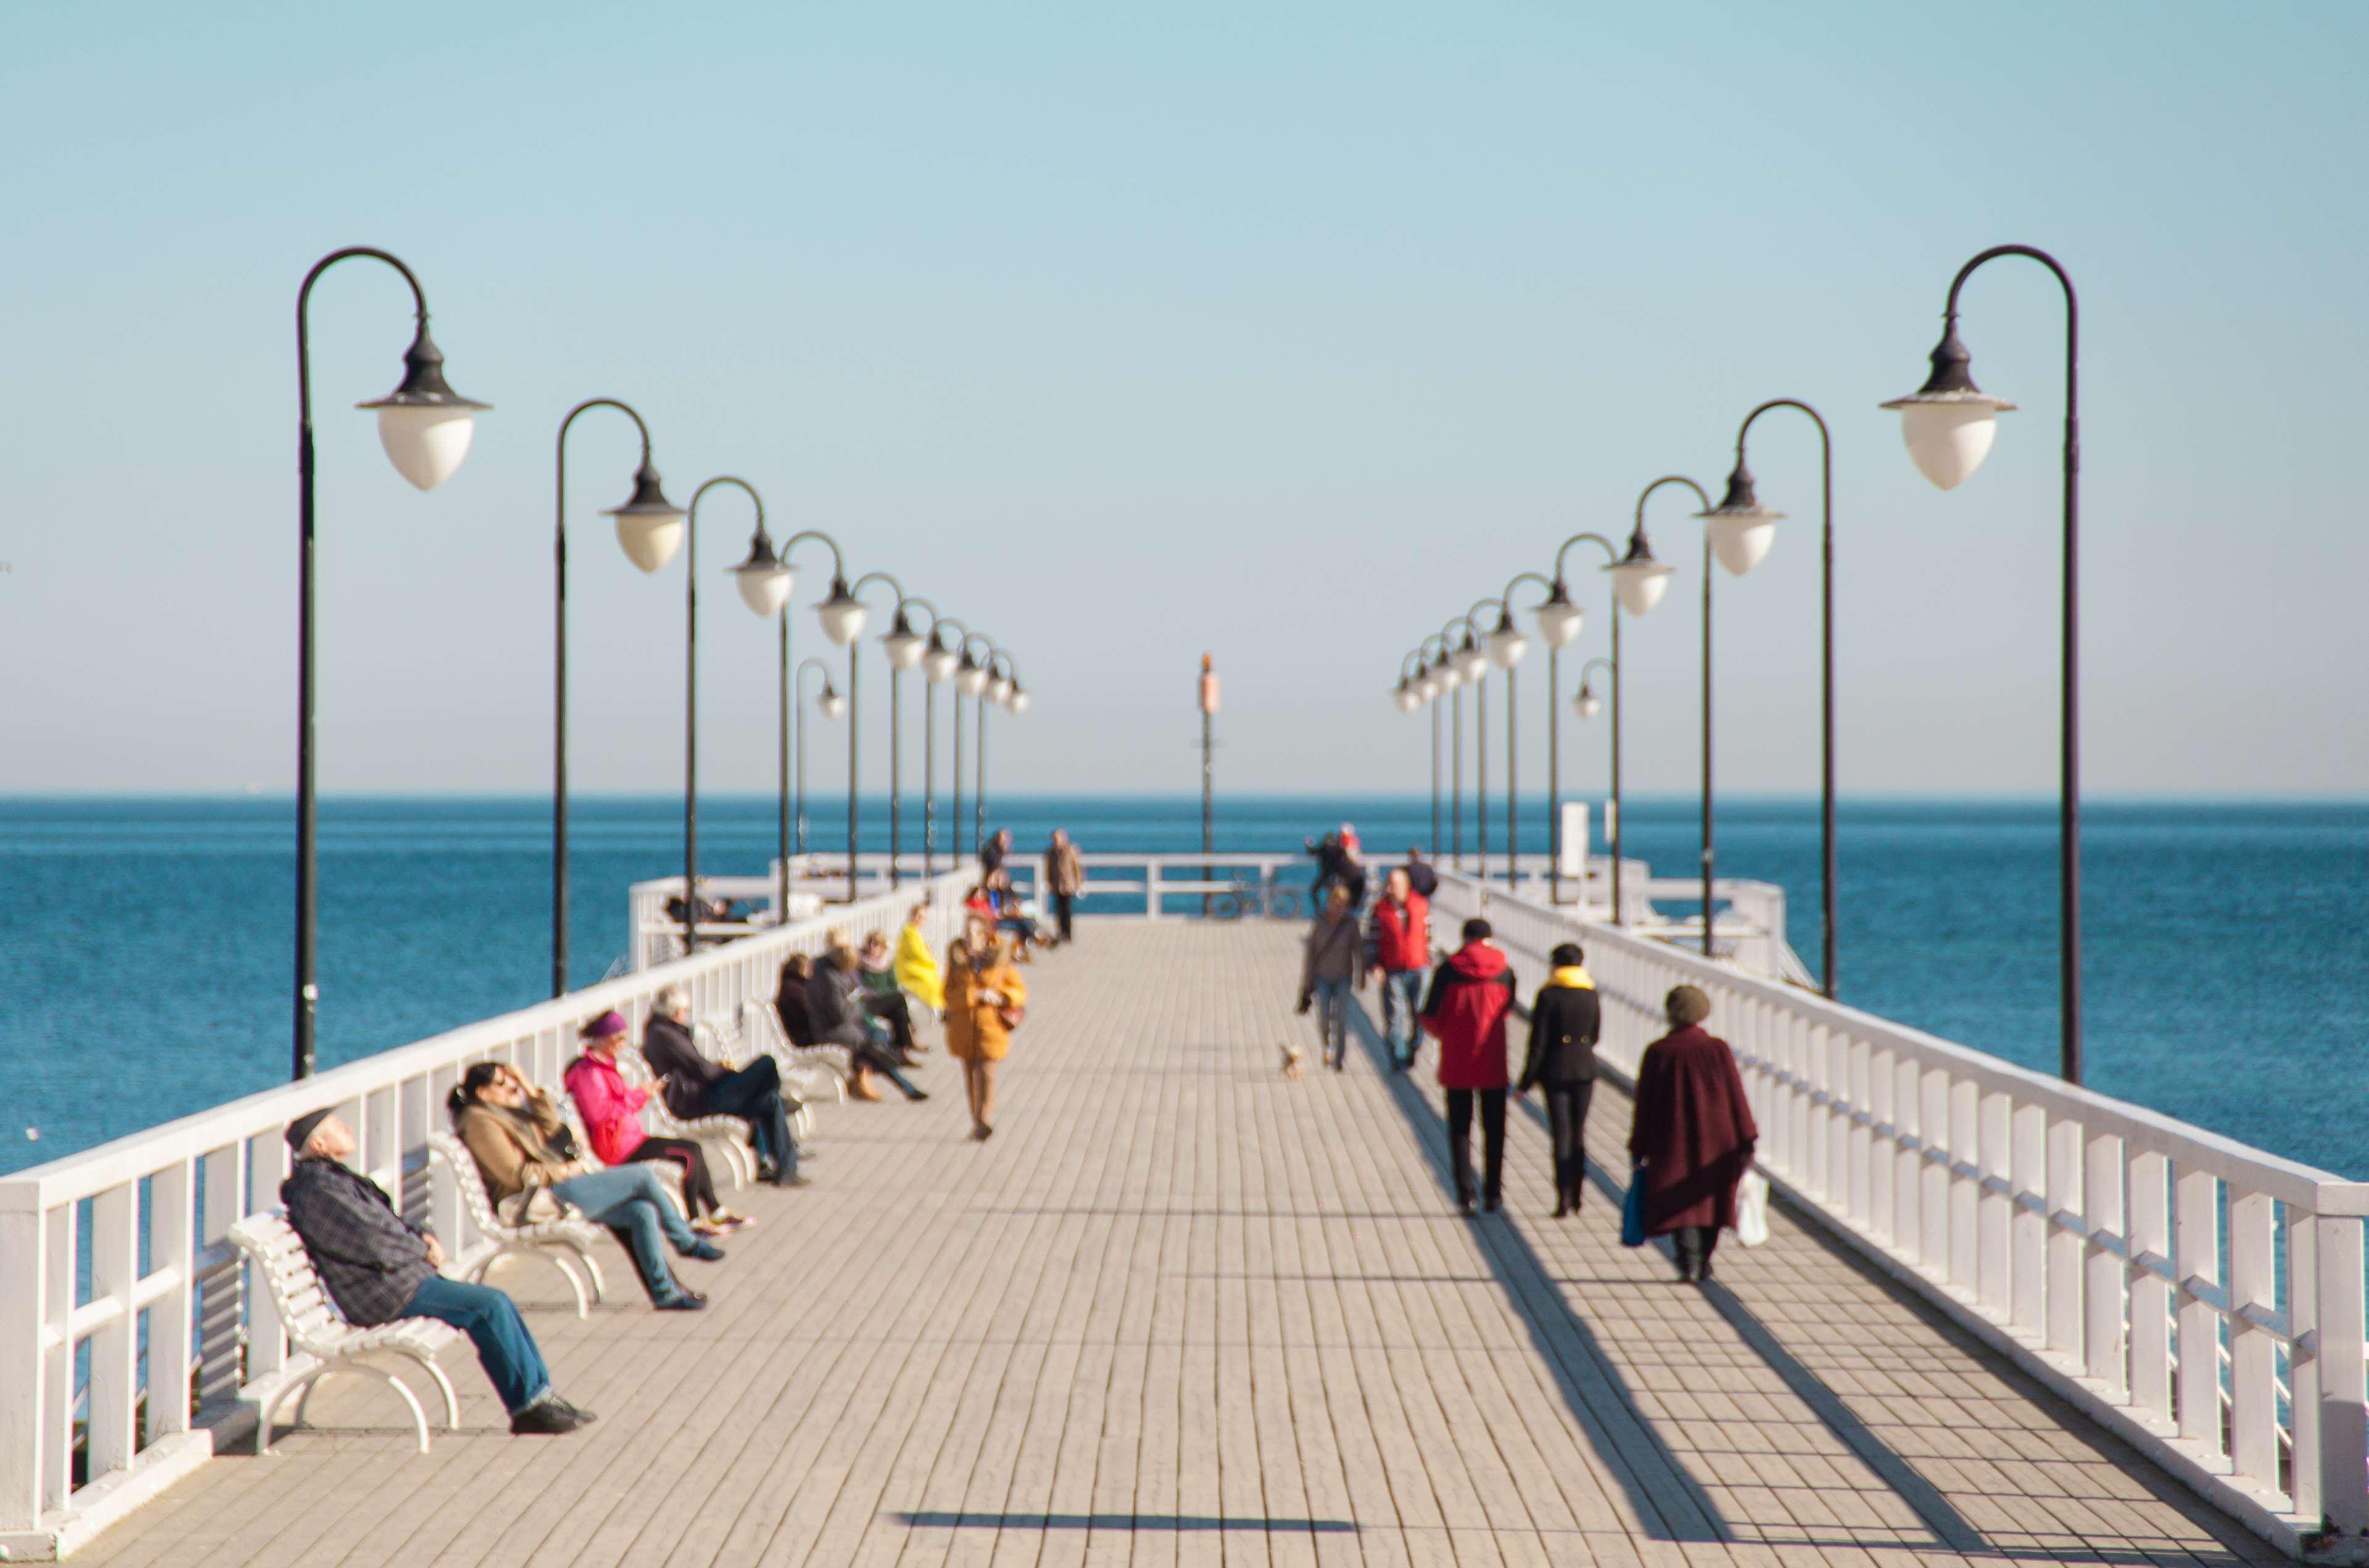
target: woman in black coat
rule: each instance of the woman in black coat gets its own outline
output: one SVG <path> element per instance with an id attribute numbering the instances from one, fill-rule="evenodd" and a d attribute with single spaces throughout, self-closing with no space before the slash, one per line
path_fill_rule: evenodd
<path id="1" fill-rule="evenodd" d="M 1552 1141 L 1557 1204 L 1553 1216 L 1561 1219 L 1579 1208 L 1585 1180 L 1584 1127 L 1596 1077 L 1595 1053 L 1600 1031 L 1600 1002 L 1579 946 L 1564 943 L 1549 955 L 1555 968 L 1532 1002 L 1529 1045 L 1517 1092 L 1542 1087 Z"/>

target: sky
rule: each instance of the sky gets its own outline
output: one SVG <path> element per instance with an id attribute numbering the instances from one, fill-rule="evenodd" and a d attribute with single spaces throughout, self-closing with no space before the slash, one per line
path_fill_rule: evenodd
<path id="1" fill-rule="evenodd" d="M 1431 726 L 1388 701 L 1403 654 L 1581 529 L 1624 535 L 1640 489 L 1673 471 L 1717 487 L 1745 411 L 1772 395 L 1811 401 L 1833 427 L 1843 793 L 2045 793 L 2055 784 L 2062 297 L 2038 267 L 1997 262 L 1968 287 L 1962 331 L 1985 389 L 2016 400 L 1987 467 L 1950 494 L 1917 475 L 1881 403 L 1920 383 L 1951 272 L 1987 245 L 2029 242 L 2060 256 L 2081 289 L 2086 778 L 2098 793 L 2359 795 L 2369 788 L 2357 504 L 2369 99 L 2357 89 L 2369 8 L 2336 4 L 1435 6 L 467 5 L 8 6 L 0 29 L 0 792 L 285 791 L 295 774 L 295 290 L 315 258 L 350 243 L 394 249 L 422 277 L 453 385 L 494 405 L 455 478 L 423 495 L 395 475 L 357 403 L 394 385 L 410 326 L 400 280 L 358 262 L 327 276 L 312 312 L 320 463 L 321 781 L 333 792 L 537 792 L 550 773 L 554 432 L 576 400 L 614 395 L 646 413 L 674 498 L 727 472 L 760 487 L 775 537 L 809 526 L 1012 651 L 1036 705 L 991 730 L 1000 788 L 1182 793 L 1197 787 L 1196 658 L 1219 659 L 1220 780 L 1239 790 L 1423 789 Z M 584 792 L 665 792 L 681 782 L 684 560 L 644 577 L 597 511 L 624 499 L 636 450 L 625 420 L 584 418 L 570 448 L 574 783 Z M 1817 449 L 1808 422 L 1780 413 L 1752 433 L 1761 498 L 1791 514 L 1758 571 L 1717 581 L 1714 663 L 1722 789 L 1806 793 L 1817 783 Z M 731 591 L 751 514 L 721 490 L 700 512 L 702 782 L 753 794 L 773 784 L 775 640 Z M 1629 787 L 1683 792 L 1698 769 L 1700 527 L 1666 490 L 1648 523 L 1677 578 L 1665 605 L 1624 628 Z M 1543 784 L 1546 670 L 1539 649 L 1519 670 L 1523 777 Z M 886 665 L 867 642 L 863 698 L 866 792 L 887 768 Z M 1589 622 L 1562 670 L 1607 650 L 1604 584 L 1585 544 L 1571 554 Z M 1601 776 L 1603 721 L 1564 726 L 1565 780 Z M 800 654 L 829 654 L 808 607 L 828 576 L 808 546 L 794 613 Z M 816 778 L 844 770 L 844 724 L 809 720 Z M 907 682 L 907 768 L 919 752 L 919 689 Z"/>

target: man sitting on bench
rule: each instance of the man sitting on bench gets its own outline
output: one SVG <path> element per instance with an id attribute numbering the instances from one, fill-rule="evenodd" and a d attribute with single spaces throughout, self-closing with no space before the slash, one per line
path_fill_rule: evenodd
<path id="1" fill-rule="evenodd" d="M 493 1288 L 445 1278 L 438 1270 L 445 1256 L 436 1237 L 402 1219 L 381 1186 L 342 1163 L 358 1147 L 353 1134 L 341 1119 L 326 1110 L 297 1117 L 285 1135 L 298 1157 L 292 1173 L 280 1186 L 280 1199 L 323 1286 L 349 1324 L 367 1328 L 410 1316 L 443 1322 L 468 1333 L 485 1371 L 509 1412 L 512 1434 L 554 1435 L 574 1431 L 596 1419 L 555 1392 L 538 1346 L 508 1295 Z"/>

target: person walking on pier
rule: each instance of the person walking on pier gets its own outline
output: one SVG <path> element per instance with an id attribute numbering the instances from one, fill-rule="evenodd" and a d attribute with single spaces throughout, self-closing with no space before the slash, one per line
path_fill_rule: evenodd
<path id="1" fill-rule="evenodd" d="M 981 883 L 991 887 L 1004 868 L 1013 848 L 1013 836 L 1010 829 L 1000 829 L 981 844 L 978 850 L 978 859 L 981 870 Z"/>
<path id="2" fill-rule="evenodd" d="M 484 1370 L 505 1404 L 513 1435 L 557 1435 L 575 1431 L 598 1418 L 557 1395 L 538 1345 L 509 1297 L 494 1288 L 445 1278 L 439 1271 L 446 1257 L 437 1236 L 400 1217 L 383 1187 L 343 1163 L 359 1147 L 350 1127 L 326 1110 L 296 1117 L 285 1137 L 296 1155 L 293 1171 L 280 1187 L 280 1198 L 323 1287 L 346 1321 L 357 1328 L 371 1328 L 404 1318 L 429 1318 L 452 1325 L 469 1334 Z"/>
<path id="3" fill-rule="evenodd" d="M 1501 1208 L 1507 1073 L 1505 1020 L 1514 1001 L 1516 981 L 1507 958 L 1492 942 L 1493 930 L 1486 919 L 1467 919 L 1461 929 L 1463 945 L 1436 969 L 1423 1010 L 1423 1025 L 1440 1044 L 1439 1082 L 1445 1092 L 1451 1167 L 1459 1207 L 1468 1215 L 1473 1210 L 1474 1186 L 1470 1144 L 1471 1122 L 1477 1107 L 1484 1138 L 1482 1204 L 1491 1213 Z"/>
<path id="4" fill-rule="evenodd" d="M 593 1221 L 620 1234 L 656 1310 L 696 1310 L 707 1306 L 705 1295 L 682 1287 L 667 1263 L 662 1241 L 682 1256 L 718 1262 L 726 1253 L 693 1232 L 670 1202 L 653 1168 L 639 1163 L 596 1170 L 555 1150 L 551 1140 L 566 1125 L 546 1096 L 526 1089 L 505 1064 L 481 1060 L 470 1067 L 448 1097 L 447 1107 L 456 1133 L 472 1154 L 498 1214 L 513 1225 L 560 1217 L 559 1204 L 573 1205 Z"/>
<path id="5" fill-rule="evenodd" d="M 962 1062 L 973 1127 L 971 1139 L 983 1142 L 993 1136 L 996 1079 L 1000 1065 L 1009 1053 L 1011 1036 L 1024 1017 L 1028 991 L 1016 968 L 1005 962 L 991 927 L 975 920 L 949 947 L 946 965 L 945 1046 L 950 1056 Z"/>
<path id="6" fill-rule="evenodd" d="M 1044 856 L 1045 887 L 1061 944 L 1066 946 L 1074 941 L 1073 920 L 1075 901 L 1084 887 L 1085 875 L 1079 851 L 1065 830 L 1055 829 Z"/>
<path id="7" fill-rule="evenodd" d="M 1392 867 L 1368 920 L 1366 961 L 1369 977 L 1380 983 L 1384 1030 L 1393 1071 L 1404 1072 L 1413 1066 L 1422 1035 L 1416 1020 L 1422 1001 L 1423 979 L 1430 963 L 1427 898 L 1413 887 L 1406 867 Z"/>
<path id="8" fill-rule="evenodd" d="M 588 1023 L 578 1034 L 583 1053 L 564 1070 L 563 1083 L 583 1120 L 592 1152 L 605 1166 L 670 1162 L 681 1171 L 685 1202 L 690 1208 L 693 1229 L 708 1234 L 725 1233 L 752 1225 L 754 1221 L 724 1207 L 718 1198 L 704 1147 L 694 1139 L 657 1137 L 645 1131 L 639 1115 L 651 1091 L 626 1083 L 614 1059 L 630 1029 L 623 1014 L 612 1010 Z"/>
<path id="9" fill-rule="evenodd" d="M 1356 913 L 1346 887 L 1334 883 L 1307 937 L 1298 1009 L 1302 1014 L 1316 1007 L 1324 1062 L 1336 1072 L 1345 1070 L 1347 1040 L 1347 1019 L 1353 986 L 1362 990 L 1361 941 Z"/>
<path id="10" fill-rule="evenodd" d="M 710 1116 L 730 1116 L 748 1122 L 760 1162 L 761 1178 L 782 1187 L 807 1186 L 810 1180 L 798 1173 L 799 1150 L 790 1132 L 777 1061 L 764 1053 L 737 1070 L 706 1058 L 697 1047 L 691 1030 L 689 994 L 679 985 L 662 990 L 645 1030 L 641 1049 L 647 1067 L 662 1082 L 663 1096 L 670 1115 L 685 1122 Z"/>
<path id="11" fill-rule="evenodd" d="M 1584 967 L 1584 952 L 1577 944 L 1562 944 L 1551 950 L 1552 973 L 1532 1002 L 1528 1047 L 1516 1093 L 1541 1087 L 1552 1142 L 1556 1204 L 1553 1218 L 1563 1218 L 1580 1208 L 1585 1177 L 1584 1127 L 1596 1077 L 1596 1050 L 1600 1030 L 1600 1002 L 1593 982 Z"/>
<path id="12" fill-rule="evenodd" d="M 1700 1026 L 1711 1010 L 1707 993 L 1688 984 L 1670 990 L 1664 1005 L 1672 1030 L 1647 1047 L 1639 1066 L 1629 1151 L 1636 1166 L 1631 1180 L 1643 1184 L 1644 1230 L 1648 1236 L 1673 1234 L 1679 1279 L 1707 1282 L 1720 1230 L 1735 1226 L 1737 1185 L 1751 1164 L 1757 1131 L 1731 1047 Z"/>

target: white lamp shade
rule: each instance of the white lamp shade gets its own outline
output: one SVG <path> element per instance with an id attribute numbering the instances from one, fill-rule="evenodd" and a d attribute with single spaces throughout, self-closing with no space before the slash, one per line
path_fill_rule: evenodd
<path id="1" fill-rule="evenodd" d="M 1518 663 L 1527 651 L 1528 638 L 1509 624 L 1493 632 L 1488 640 L 1488 657 L 1501 668 L 1509 670 Z"/>
<path id="2" fill-rule="evenodd" d="M 380 439 L 388 458 L 401 475 L 420 490 L 433 490 L 455 472 L 469 452 L 475 428 L 472 409 L 447 405 L 381 404 L 376 408 Z"/>
<path id="3" fill-rule="evenodd" d="M 1485 676 L 1489 667 L 1489 655 L 1479 647 L 1475 646 L 1459 651 L 1455 658 L 1456 668 L 1465 681 L 1478 684 Z"/>
<path id="4" fill-rule="evenodd" d="M 1000 705 L 1008 702 L 1013 688 L 1013 682 L 1010 678 L 999 675 L 990 678 L 988 687 L 989 699 Z"/>
<path id="5" fill-rule="evenodd" d="M 1674 568 L 1657 562 L 1622 562 L 1604 568 L 1613 577 L 1616 596 L 1622 609 L 1634 617 L 1646 614 L 1661 601 Z"/>
<path id="6" fill-rule="evenodd" d="M 1765 557 L 1773 541 L 1775 521 L 1782 515 L 1764 510 L 1740 511 L 1711 513 L 1708 520 L 1712 553 L 1723 567 L 1738 577 L 1747 574 Z"/>
<path id="7" fill-rule="evenodd" d="M 1424 701 L 1427 702 L 1436 697 L 1441 689 L 1441 682 L 1436 676 L 1426 670 L 1416 683 L 1419 697 Z"/>
<path id="8" fill-rule="evenodd" d="M 955 650 L 940 646 L 932 646 L 921 654 L 920 661 L 926 678 L 933 682 L 943 683 L 954 675 L 959 658 Z"/>
<path id="9" fill-rule="evenodd" d="M 910 670 L 920 663 L 927 645 L 922 635 L 908 628 L 900 631 L 893 631 L 882 639 L 884 648 L 892 670 Z"/>
<path id="10" fill-rule="evenodd" d="M 1014 689 L 1008 705 L 1011 711 L 1015 715 L 1022 715 L 1027 712 L 1032 703 L 1031 695 L 1024 689 Z"/>
<path id="11" fill-rule="evenodd" d="M 1403 681 L 1393 690 L 1393 700 L 1401 712 L 1411 712 L 1420 705 L 1422 694 L 1411 685 Z"/>
<path id="12" fill-rule="evenodd" d="M 1574 707 L 1581 719 L 1592 719 L 1602 710 L 1602 701 L 1590 689 L 1583 688 L 1574 700 Z"/>
<path id="13" fill-rule="evenodd" d="M 1997 431 L 1996 414 L 2014 406 L 1979 393 L 1906 397 L 1883 406 L 1900 409 L 1904 441 L 1916 466 L 1932 484 L 1945 490 L 1953 488 L 1974 473 L 1987 457 Z"/>
<path id="14" fill-rule="evenodd" d="M 974 664 L 958 667 L 953 680 L 958 691 L 963 695 L 976 697 L 985 689 L 989 679 L 986 670 Z"/>
<path id="15" fill-rule="evenodd" d="M 1551 647 L 1559 648 L 1568 646 L 1580 635 L 1584 625 L 1584 610 L 1565 599 L 1551 600 L 1537 609 L 1536 620 L 1539 634 Z"/>
<path id="16" fill-rule="evenodd" d="M 827 689 L 818 699 L 818 706 L 826 717 L 836 719 L 844 713 L 846 706 L 846 698 L 833 690 Z"/>
<path id="17" fill-rule="evenodd" d="M 1444 658 L 1435 669 L 1435 677 L 1441 690 L 1452 692 L 1462 683 L 1461 673 L 1454 660 Z"/>
<path id="18" fill-rule="evenodd" d="M 815 606 L 826 636 L 838 647 L 848 647 L 860 635 L 866 619 L 866 607 L 857 601 L 836 596 Z"/>
<path id="19" fill-rule="evenodd" d="M 616 516 L 616 528 L 619 544 L 630 560 L 645 573 L 655 573 L 664 567 L 679 550 L 684 537 L 685 519 L 680 511 L 670 514 L 650 512 L 621 513 Z M 786 595 L 790 586 L 785 583 L 782 591 Z"/>
<path id="20" fill-rule="evenodd" d="M 782 566 L 743 566 L 734 569 L 739 593 L 751 611 L 761 617 L 769 618 L 779 612 L 789 598 L 795 580 L 794 573 Z"/>

